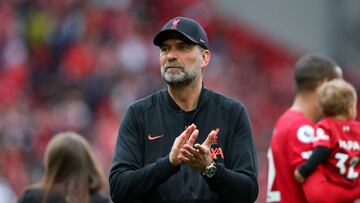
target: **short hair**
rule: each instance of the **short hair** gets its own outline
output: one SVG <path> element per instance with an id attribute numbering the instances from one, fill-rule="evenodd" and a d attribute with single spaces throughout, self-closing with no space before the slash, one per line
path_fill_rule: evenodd
<path id="1" fill-rule="evenodd" d="M 295 74 L 294 74 L 296 85 L 296 92 L 307 91 L 314 91 L 321 83 L 325 79 L 329 80 L 341 77 L 337 71 L 338 66 L 336 62 L 329 58 L 325 56 L 318 54 L 311 53 L 303 56 L 297 62 L 295 66 Z"/>
<path id="2" fill-rule="evenodd" d="M 320 86 L 317 92 L 317 98 L 322 109 L 324 116 L 334 116 L 342 114 L 347 115 L 348 113 L 348 109 L 357 102 L 357 95 L 354 87 L 349 83 L 341 79 L 334 79 L 334 80 L 327 82 Z"/>

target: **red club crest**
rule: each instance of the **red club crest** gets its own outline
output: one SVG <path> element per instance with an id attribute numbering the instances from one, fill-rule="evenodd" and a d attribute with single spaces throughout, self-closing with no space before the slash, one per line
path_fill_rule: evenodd
<path id="1" fill-rule="evenodd" d="M 173 20 L 172 24 L 171 29 L 176 29 L 178 25 L 178 23 L 179 23 L 181 19 L 176 19 L 174 20 Z"/>

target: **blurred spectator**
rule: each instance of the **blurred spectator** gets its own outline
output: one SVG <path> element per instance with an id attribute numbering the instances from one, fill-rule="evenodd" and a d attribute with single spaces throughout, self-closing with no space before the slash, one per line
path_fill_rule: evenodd
<path id="1" fill-rule="evenodd" d="M 64 132 L 54 136 L 49 143 L 46 150 L 44 163 L 45 167 L 45 175 L 41 181 L 26 188 L 25 193 L 19 198 L 19 203 L 55 202 L 59 203 L 72 202 L 86 203 L 88 202 L 95 203 L 107 203 L 110 201 L 99 193 L 105 188 L 105 177 L 97 161 L 94 156 L 89 144 L 81 135 L 71 132 Z"/>

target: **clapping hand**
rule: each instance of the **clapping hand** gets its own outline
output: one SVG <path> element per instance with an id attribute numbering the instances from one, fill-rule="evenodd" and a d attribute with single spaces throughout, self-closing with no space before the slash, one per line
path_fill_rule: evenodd
<path id="1" fill-rule="evenodd" d="M 213 162 L 210 152 L 211 145 L 213 140 L 214 136 L 216 136 L 218 132 L 218 130 L 212 130 L 209 134 L 206 139 L 202 144 L 197 144 L 199 143 L 194 144 L 197 138 L 198 134 L 198 132 L 191 135 L 187 141 L 180 150 L 180 153 L 178 157 L 182 162 L 187 164 L 193 169 L 198 171 L 202 171 Z"/>

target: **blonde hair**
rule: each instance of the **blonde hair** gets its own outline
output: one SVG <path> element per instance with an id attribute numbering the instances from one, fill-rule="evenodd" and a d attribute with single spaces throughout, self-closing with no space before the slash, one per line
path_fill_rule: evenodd
<path id="1" fill-rule="evenodd" d="M 37 185 L 44 189 L 44 194 L 43 201 L 45 203 L 50 193 L 54 192 L 59 195 L 65 198 L 67 202 L 86 203 L 90 202 L 90 195 L 104 189 L 106 180 L 104 174 L 94 156 L 90 146 L 83 136 L 73 132 L 62 132 L 54 136 L 48 144 L 46 149 L 44 162 L 45 166 L 45 175 L 42 181 Z"/>
<path id="2" fill-rule="evenodd" d="M 335 79 L 321 85 L 317 91 L 317 97 L 320 105 L 323 111 L 324 116 L 334 116 L 342 114 L 347 115 L 349 114 L 349 110 L 357 101 L 357 95 L 354 87 L 349 83 L 341 79 Z"/>

